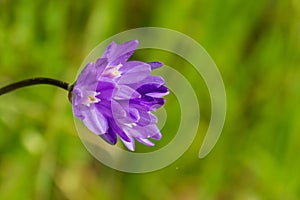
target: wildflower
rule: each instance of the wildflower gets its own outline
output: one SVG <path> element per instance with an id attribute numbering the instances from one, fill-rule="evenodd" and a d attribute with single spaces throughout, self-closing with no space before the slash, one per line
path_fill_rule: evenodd
<path id="1" fill-rule="evenodd" d="M 149 146 L 155 145 L 150 139 L 161 140 L 161 133 L 157 126 L 157 118 L 151 112 L 164 105 L 165 101 L 162 97 L 168 94 L 168 89 L 163 78 L 159 76 L 150 76 L 151 70 L 161 67 L 163 64 L 159 62 L 153 62 L 147 63 L 139 61 L 128 61 L 138 46 L 138 40 L 133 40 L 119 45 L 113 42 L 107 47 L 103 55 L 94 63 L 92 62 L 87 64 L 78 77 L 71 92 L 73 112 L 75 116 L 82 120 L 85 125 L 88 129 L 101 137 L 110 144 L 116 144 L 118 136 L 127 148 L 133 152 L 135 149 L 135 140 Z"/>

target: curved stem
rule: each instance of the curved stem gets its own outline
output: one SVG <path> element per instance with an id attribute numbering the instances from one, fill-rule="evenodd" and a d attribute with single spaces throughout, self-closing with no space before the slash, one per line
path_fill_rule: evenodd
<path id="1" fill-rule="evenodd" d="M 59 80 L 48 78 L 38 77 L 40 78 L 33 78 L 24 80 L 10 84 L 4 87 L 0 88 L 0 96 L 7 93 L 17 89 L 34 85 L 41 84 L 46 84 L 55 86 L 59 87 L 68 91 L 72 88 L 70 84 Z"/>

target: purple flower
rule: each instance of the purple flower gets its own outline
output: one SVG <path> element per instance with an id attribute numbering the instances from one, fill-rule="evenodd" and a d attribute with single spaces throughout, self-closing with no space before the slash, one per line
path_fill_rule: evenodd
<path id="1" fill-rule="evenodd" d="M 163 78 L 159 76 L 150 76 L 151 70 L 161 67 L 163 64 L 159 62 L 154 62 L 146 63 L 139 61 L 127 61 L 138 47 L 138 40 L 133 40 L 119 45 L 113 42 L 107 47 L 103 55 L 94 63 L 89 63 L 82 71 L 74 85 L 72 92 L 72 103 L 74 115 L 83 121 L 83 122 L 89 130 L 100 136 L 106 141 L 111 144 L 117 144 L 117 135 L 129 150 L 134 151 L 135 147 L 135 140 L 151 147 L 155 144 L 148 139 L 160 140 L 161 134 L 156 124 L 158 119 L 150 112 L 162 106 L 165 101 L 162 97 L 168 94 L 168 89 L 164 86 L 165 82 Z"/>

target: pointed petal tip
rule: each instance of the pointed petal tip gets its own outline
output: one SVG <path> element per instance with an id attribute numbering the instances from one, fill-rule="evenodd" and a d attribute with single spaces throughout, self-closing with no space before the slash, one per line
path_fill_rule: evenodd
<path id="1" fill-rule="evenodd" d="M 125 145 L 127 149 L 133 152 L 134 150 L 135 152 L 135 145 L 133 144 L 134 145 L 129 144 L 127 145 Z"/>
<path id="2" fill-rule="evenodd" d="M 135 147 L 131 147 L 133 148 L 129 148 L 127 149 L 133 152 L 135 151 Z"/>
<path id="3" fill-rule="evenodd" d="M 130 141 L 128 142 L 121 138 L 120 138 L 123 143 L 127 149 L 131 151 L 135 151 L 135 143 L 133 138 L 131 137 L 130 136 Z"/>
<path id="4" fill-rule="evenodd" d="M 149 140 L 145 138 L 141 138 L 137 137 L 136 140 L 141 143 L 147 146 L 151 146 L 151 147 L 155 146 L 155 144 Z"/>
<path id="5" fill-rule="evenodd" d="M 150 137 L 153 139 L 158 140 L 160 140 L 162 138 L 162 134 L 160 133 L 158 133 Z"/>
<path id="6" fill-rule="evenodd" d="M 118 44 L 116 42 L 112 41 L 107 47 L 103 55 L 102 54 L 102 58 L 107 58 L 108 62 L 109 65 L 111 66 L 126 62 L 132 55 L 137 48 L 139 43 L 138 40 L 131 40 L 126 42 Z"/>
<path id="7" fill-rule="evenodd" d="M 139 43 L 139 42 L 136 38 L 135 40 L 131 40 L 127 42 L 131 42 L 133 44 L 138 45 Z"/>
<path id="8" fill-rule="evenodd" d="M 103 140 L 112 145 L 115 145 L 117 141 L 118 140 L 114 137 L 112 137 L 107 134 L 100 134 L 99 137 L 101 137 Z"/>
<path id="9" fill-rule="evenodd" d="M 117 46 L 121 47 L 120 46 L 128 47 L 132 47 L 134 52 L 135 50 L 138 46 L 139 45 L 139 41 L 136 39 L 134 40 L 130 40 L 123 43 L 121 43 Z"/>
<path id="10" fill-rule="evenodd" d="M 155 61 L 153 62 L 149 62 L 147 63 L 151 66 L 151 70 L 153 70 L 161 67 L 165 64 L 163 62 Z"/>

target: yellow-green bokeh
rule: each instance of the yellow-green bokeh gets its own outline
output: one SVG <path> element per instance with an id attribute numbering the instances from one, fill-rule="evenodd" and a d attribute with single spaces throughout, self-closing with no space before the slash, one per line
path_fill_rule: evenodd
<path id="1" fill-rule="evenodd" d="M 299 159 L 300 143 L 299 131 L 300 99 L 300 3 L 296 0 L 281 1 L 277 0 L 250 1 L 192 0 L 141 1 L 137 0 L 120 1 L 69 1 L 50 1 L 0 0 L 0 86 L 22 79 L 39 76 L 45 76 L 73 82 L 83 59 L 100 42 L 117 33 L 133 28 L 149 26 L 157 26 L 176 30 L 188 35 L 204 46 L 216 63 L 223 77 L 227 94 L 227 118 L 221 138 L 209 156 L 202 160 L 198 159 L 198 151 L 209 123 L 210 115 L 210 101 L 208 92 L 204 82 L 189 65 L 185 60 L 166 52 L 148 50 L 138 51 L 135 57 L 146 61 L 155 59 L 163 61 L 185 75 L 197 92 L 201 110 L 201 122 L 196 140 L 185 154 L 178 160 L 167 168 L 147 174 L 127 174 L 110 169 L 97 161 L 86 151 L 78 136 L 74 125 L 71 107 L 67 99 L 65 91 L 47 86 L 37 86 L 22 89 L 0 97 L 0 199 L 138 199 L 167 199 L 300 199 Z M 171 120 L 178 121 L 178 104 L 172 95 L 167 99 L 171 102 L 165 106 L 169 117 L 164 132 L 172 132 L 176 127 Z M 165 135 L 168 141 L 173 137 Z"/>

